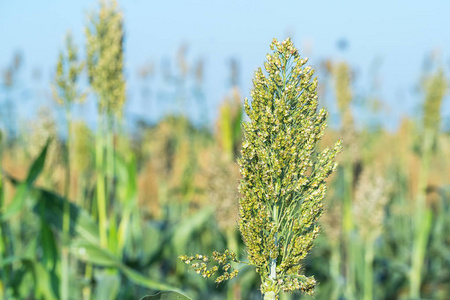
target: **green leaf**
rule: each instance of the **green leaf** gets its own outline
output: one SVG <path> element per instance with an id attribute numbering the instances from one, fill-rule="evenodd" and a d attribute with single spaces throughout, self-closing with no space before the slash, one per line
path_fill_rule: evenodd
<path id="1" fill-rule="evenodd" d="M 34 208 L 34 212 L 40 215 L 40 205 L 43 205 L 43 217 L 47 223 L 55 227 L 58 231 L 62 232 L 62 226 L 64 211 L 64 204 L 69 202 L 70 222 L 70 226 L 69 231 L 72 237 L 77 236 L 81 237 L 87 241 L 95 244 L 99 244 L 98 227 L 95 222 L 87 212 L 78 206 L 64 198 L 52 192 L 42 189 L 35 189 L 39 195 L 39 201 Z"/>
<path id="2" fill-rule="evenodd" d="M 30 190 L 34 183 L 34 182 L 42 171 L 44 167 L 46 155 L 50 140 L 48 140 L 46 144 L 41 151 L 39 155 L 33 163 L 29 170 L 27 177 L 25 181 L 20 183 L 16 180 L 11 180 L 14 185 L 19 185 L 15 194 L 9 206 L 5 210 L 3 214 L 0 219 L 0 221 L 5 221 L 7 220 L 17 213 L 21 211 L 24 206 L 27 197 Z"/>
<path id="3" fill-rule="evenodd" d="M 25 204 L 25 200 L 27 197 L 29 190 L 29 189 L 25 183 L 21 183 L 18 187 L 14 196 L 10 204 L 5 210 L 5 211 L 1 217 L 1 221 L 6 221 L 12 217 L 14 215 L 20 211 L 21 211 Z"/>
<path id="4" fill-rule="evenodd" d="M 56 283 L 55 285 L 56 280 L 54 272 L 49 272 L 43 265 L 37 262 L 33 262 L 35 276 L 36 284 L 36 292 L 38 299 L 58 300 L 58 288 Z"/>
<path id="5" fill-rule="evenodd" d="M 172 291 L 167 291 L 165 292 L 161 292 L 154 295 L 145 296 L 139 300 L 190 300 L 192 299 L 178 292 Z"/>
<path id="6" fill-rule="evenodd" d="M 108 250 L 102 248 L 98 245 L 89 243 L 89 242 L 78 240 L 71 244 L 70 251 L 81 260 L 100 266 L 107 267 L 113 267 L 117 268 L 121 271 L 132 281 L 139 285 L 155 290 L 177 290 L 177 288 L 150 279 L 125 265 Z"/>
<path id="7" fill-rule="evenodd" d="M 23 263 L 32 263 L 32 258 L 28 257 L 13 256 L 11 257 L 7 257 L 0 261 L 0 268 L 2 269 L 10 265 L 17 264 L 18 262 Z"/>
<path id="8" fill-rule="evenodd" d="M 58 262 L 59 258 L 59 253 L 57 247 L 57 243 L 55 239 L 54 234 L 51 230 L 49 226 L 43 221 L 41 224 L 41 229 L 40 238 L 42 249 L 42 264 L 46 266 L 47 269 L 54 271 Z"/>
<path id="9" fill-rule="evenodd" d="M 69 201 L 70 207 L 70 233 L 76 240 L 71 244 L 70 251 L 80 259 L 98 266 L 118 268 L 131 280 L 140 285 L 155 290 L 177 290 L 172 286 L 166 285 L 149 279 L 125 265 L 112 253 L 108 249 L 104 249 L 99 246 L 98 228 L 96 224 L 92 219 L 87 212 Z M 51 192 L 41 189 L 36 189 L 40 196 L 39 202 L 34 209 L 35 213 L 40 214 L 40 205 L 44 206 L 43 218 L 58 230 L 61 231 L 62 225 L 63 207 L 67 200 Z"/>
<path id="10" fill-rule="evenodd" d="M 137 284 L 150 289 L 157 290 L 178 290 L 176 287 L 172 286 L 152 280 L 149 278 L 141 274 L 127 266 L 121 264 L 120 268 L 121 270 L 129 279 Z"/>
<path id="11" fill-rule="evenodd" d="M 116 215 L 112 214 L 109 219 L 109 225 L 108 244 L 108 248 L 113 254 L 117 255 L 119 254 L 118 250 L 118 236 L 117 232 Z"/>
<path id="12" fill-rule="evenodd" d="M 53 272 L 49 272 L 42 264 L 38 262 L 34 259 L 29 257 L 19 257 L 15 256 L 13 257 L 9 257 L 3 260 L 0 264 L 0 270 L 9 265 L 21 263 L 24 267 L 26 271 L 19 275 L 23 278 L 28 274 L 31 274 L 34 280 L 34 283 L 36 287 L 36 294 L 39 299 L 43 299 L 56 300 L 58 291 L 57 287 L 55 275 Z"/>
<path id="13" fill-rule="evenodd" d="M 106 249 L 101 248 L 99 245 L 93 244 L 85 240 L 77 239 L 71 244 L 70 249 L 71 252 L 80 259 L 86 262 L 94 264 L 98 266 L 107 267 L 120 267 L 121 263 L 111 252 Z"/>
<path id="14" fill-rule="evenodd" d="M 117 231 L 111 230 L 110 228 L 110 233 L 116 234 L 115 238 L 116 238 L 115 244 L 118 252 L 121 253 L 125 247 L 126 241 L 130 238 L 129 227 L 132 211 L 137 207 L 137 203 L 136 199 L 137 195 L 137 189 L 136 162 L 134 154 L 129 154 L 127 162 L 123 157 L 119 155 L 116 156 L 116 165 L 117 175 L 119 179 L 117 187 L 119 198 L 122 203 L 122 214 Z"/>
<path id="15" fill-rule="evenodd" d="M 137 181 L 136 160 L 134 154 L 129 154 L 127 159 L 119 155 L 116 155 L 115 160 L 116 176 L 119 178 L 117 187 L 120 201 L 125 202 L 123 205 L 128 206 L 131 201 L 135 205 L 135 199 L 137 195 Z"/>
<path id="16" fill-rule="evenodd" d="M 42 171 L 44 167 L 45 163 L 46 155 L 51 139 L 48 139 L 45 145 L 41 151 L 41 152 L 37 158 L 33 163 L 29 171 L 26 179 L 26 183 L 28 187 L 32 186 L 34 182 Z"/>

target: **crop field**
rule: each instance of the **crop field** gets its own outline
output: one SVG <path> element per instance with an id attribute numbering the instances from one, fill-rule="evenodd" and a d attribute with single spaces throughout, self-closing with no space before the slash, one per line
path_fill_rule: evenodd
<path id="1" fill-rule="evenodd" d="M 253 84 L 252 91 L 242 91 L 236 79 L 236 66 L 231 64 L 229 91 L 219 106 L 214 119 L 201 109 L 194 115 L 183 113 L 187 108 L 182 91 L 188 81 L 195 91 L 189 95 L 200 108 L 209 100 L 201 92 L 202 64 L 193 72 L 187 72 L 182 50 L 176 65 L 176 80 L 172 80 L 176 109 L 169 110 L 154 122 L 136 121 L 132 129 L 124 108 L 129 100 L 127 78 L 124 73 L 124 17 L 115 2 L 102 1 L 89 15 L 84 34 L 87 43 L 78 45 L 69 33 L 55 62 L 51 86 L 53 106 L 40 108 L 33 121 L 26 125 L 17 122 L 14 112 L 21 108 L 17 100 L 21 57 L 16 55 L 1 77 L 0 194 L 0 299 L 96 299 L 100 300 L 121 299 L 152 299 L 266 299 L 355 299 L 450 299 L 450 134 L 448 121 L 442 120 L 441 109 L 448 97 L 450 79 L 448 67 L 430 59 L 418 85 L 421 97 L 420 112 L 415 116 L 405 116 L 393 131 L 377 121 L 384 109 L 378 98 L 358 94 L 354 85 L 356 73 L 348 61 L 329 60 L 313 66 L 290 39 L 274 39 L 253 78 L 240 78 Z M 75 116 L 75 109 L 92 113 L 87 107 L 95 108 L 95 121 L 90 123 Z M 143 82 L 159 70 L 144 66 L 139 73 Z M 336 107 L 336 120 L 331 124 L 325 97 Z M 356 114 L 375 121 L 362 126 L 356 122 Z M 154 110 L 167 104 L 157 101 L 151 105 Z"/>

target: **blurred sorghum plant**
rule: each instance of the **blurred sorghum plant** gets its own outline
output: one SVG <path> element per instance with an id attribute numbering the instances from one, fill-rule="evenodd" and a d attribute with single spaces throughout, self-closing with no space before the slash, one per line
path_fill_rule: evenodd
<path id="1" fill-rule="evenodd" d="M 355 193 L 355 206 L 354 211 L 356 224 L 359 224 L 359 232 L 364 240 L 374 238 L 381 233 L 385 216 L 385 207 L 389 200 L 389 195 L 391 187 L 387 180 L 376 173 L 373 167 L 364 169 L 358 181 Z"/>
<path id="2" fill-rule="evenodd" d="M 69 106 L 76 101 L 84 101 L 85 95 L 77 90 L 77 84 L 80 74 L 84 67 L 84 63 L 79 61 L 77 48 L 74 43 L 72 36 L 69 31 L 66 37 L 66 53 L 60 53 L 58 60 L 56 69 L 55 82 L 53 86 L 53 98 L 60 104 Z"/>
<path id="3" fill-rule="evenodd" d="M 432 130 L 436 132 L 439 131 L 440 121 L 441 117 L 440 115 L 442 100 L 444 97 L 448 86 L 446 78 L 442 68 L 425 80 L 424 87 L 426 91 L 426 97 L 424 107 L 424 112 L 423 121 L 425 129 Z"/>
<path id="4" fill-rule="evenodd" d="M 122 111 L 122 107 L 125 101 L 125 82 L 123 74 L 123 41 L 124 37 L 123 26 L 123 19 L 122 15 L 118 9 L 116 1 L 109 3 L 102 1 L 99 14 L 94 14 L 90 16 L 91 23 L 86 30 L 87 44 L 87 65 L 90 84 L 99 97 L 99 111 L 121 116 Z"/>
<path id="5" fill-rule="evenodd" d="M 335 90 L 337 103 L 339 111 L 344 124 L 353 122 L 350 106 L 353 98 L 352 94 L 351 85 L 351 71 L 347 63 L 342 62 L 337 64 L 333 68 L 333 73 L 335 80 Z"/>
<path id="6" fill-rule="evenodd" d="M 261 290 L 265 299 L 277 299 L 280 291 L 289 292 L 299 290 L 307 294 L 313 294 L 316 283 L 314 277 L 308 277 L 302 274 L 302 261 L 311 249 L 314 241 L 320 231 L 318 220 L 323 211 L 323 200 L 326 189 L 326 178 L 338 167 L 335 158 L 341 148 L 341 141 L 337 142 L 332 150 L 327 148 L 319 153 L 315 148 L 325 131 L 327 112 L 323 109 L 318 110 L 317 78 L 313 78 L 314 70 L 309 66 L 304 67 L 308 59 L 302 59 L 289 38 L 281 43 L 274 39 L 271 45 L 272 54 L 268 54 L 265 66 L 267 76 L 260 68 L 256 71 L 251 92 L 252 102 L 245 101 L 245 109 L 250 121 L 243 124 L 245 137 L 242 148 L 242 157 L 239 162 L 242 177 L 240 185 L 240 210 L 239 229 L 246 247 L 249 264 L 255 266 L 262 279 Z M 239 262 L 234 254 L 227 252 L 220 256 L 223 260 L 213 259 L 224 267 L 225 277 L 219 277 L 217 282 L 233 277 L 237 270 L 230 271 L 230 262 Z M 217 267 L 208 268 L 196 257 L 181 256 L 181 259 L 192 266 L 206 278 L 216 271 Z"/>
<path id="7" fill-rule="evenodd" d="M 351 106 L 353 98 L 353 94 L 351 85 L 352 81 L 352 71 L 346 62 L 341 62 L 333 65 L 332 70 L 334 79 L 335 95 L 337 104 L 341 118 L 341 136 L 344 142 L 344 146 L 346 150 L 345 155 L 345 162 L 355 162 L 360 158 L 359 147 L 357 141 L 357 135 L 354 124 L 354 120 L 352 114 Z"/>

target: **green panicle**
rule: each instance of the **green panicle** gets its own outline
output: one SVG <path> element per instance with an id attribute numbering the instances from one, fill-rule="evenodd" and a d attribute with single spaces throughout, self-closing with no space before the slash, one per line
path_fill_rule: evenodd
<path id="1" fill-rule="evenodd" d="M 290 292 L 299 290 L 307 294 L 313 294 L 316 283 L 314 277 L 307 277 L 302 272 L 302 261 L 311 249 L 320 230 L 318 221 L 323 212 L 327 178 L 338 167 L 335 158 L 342 148 L 339 140 L 332 149 L 327 148 L 320 152 L 316 150 L 316 145 L 324 134 L 327 114 L 326 109 L 318 109 L 317 78 L 313 78 L 314 70 L 309 66 L 305 66 L 307 59 L 301 57 L 289 38 L 281 43 L 274 39 L 271 47 L 273 53 L 267 55 L 265 66 L 266 75 L 260 67 L 255 73 L 251 94 L 252 102 L 245 100 L 244 108 L 250 120 L 243 124 L 244 139 L 239 162 L 241 176 L 239 209 L 240 213 L 239 228 L 248 256 L 249 264 L 254 266 L 261 277 L 261 291 L 266 299 L 277 299 L 280 292 Z M 241 263 L 230 250 L 221 256 L 216 254 L 215 262 L 225 267 L 224 274 L 217 279 L 221 281 L 231 279 L 229 262 Z M 184 256 L 180 258 L 205 277 L 209 277 L 212 269 L 192 256 Z"/>
<path id="2" fill-rule="evenodd" d="M 326 189 L 326 179 L 336 168 L 335 158 L 341 147 L 340 141 L 336 143 L 335 147 L 318 152 L 316 146 L 325 131 L 327 112 L 323 109 L 318 109 L 317 78 L 313 78 L 314 70 L 309 66 L 305 66 L 307 59 L 301 57 L 289 38 L 281 43 L 274 40 L 271 47 L 274 52 L 268 55 L 265 65 L 266 76 L 261 69 L 257 70 L 253 81 L 254 87 L 251 92 L 252 102 L 245 101 L 246 112 L 251 120 L 243 125 L 245 137 L 242 149 L 242 157 L 239 161 L 242 178 L 240 186 L 241 195 L 239 228 L 248 252 L 250 262 L 255 265 L 262 279 L 262 293 L 274 291 L 276 295 L 281 291 L 290 292 L 299 289 L 308 294 L 314 293 L 315 279 L 302 276 L 301 263 L 312 247 L 314 240 L 319 233 L 318 220 L 323 211 L 323 200 Z"/>

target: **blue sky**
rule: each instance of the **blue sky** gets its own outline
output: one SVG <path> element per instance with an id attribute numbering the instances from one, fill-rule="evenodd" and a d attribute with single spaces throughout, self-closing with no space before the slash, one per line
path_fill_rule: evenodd
<path id="1" fill-rule="evenodd" d="M 253 71 L 263 63 L 273 37 L 282 39 L 289 35 L 302 53 L 307 52 L 312 66 L 327 58 L 348 61 L 357 72 L 356 92 L 360 94 L 367 92 L 369 84 L 369 70 L 375 59 L 381 63 L 378 75 L 381 85 L 377 93 L 390 108 L 385 117 L 391 119 L 389 126 L 394 127 L 402 114 L 412 114 L 420 104 L 421 99 L 414 89 L 419 81 L 425 55 L 433 51 L 439 51 L 442 63 L 449 74 L 450 50 L 450 17 L 450 1 L 355 1 L 277 1 L 257 0 L 240 1 L 232 0 L 186 1 L 178 0 L 156 1 L 130 0 L 118 2 L 124 13 L 126 34 L 126 69 L 129 80 L 130 99 L 133 103 L 133 91 L 138 85 L 134 79 L 137 67 L 148 61 L 159 63 L 163 59 L 174 59 L 179 46 L 185 42 L 188 46 L 188 61 L 193 62 L 202 57 L 205 62 L 205 93 L 210 102 L 210 112 L 213 117 L 216 106 L 227 92 L 227 80 L 229 73 L 227 62 L 230 57 L 236 57 L 240 63 L 240 82 L 244 96 L 249 96 Z M 42 69 L 44 87 L 50 80 L 58 53 L 62 49 L 64 34 L 70 29 L 80 47 L 84 44 L 84 28 L 87 23 L 86 13 L 98 7 L 97 1 L 52 1 L 48 0 L 32 1 L 14 1 L 0 0 L 0 70 L 8 65 L 15 50 L 21 50 L 25 58 L 24 74 L 37 67 Z M 349 45 L 346 51 L 340 51 L 336 43 L 341 39 L 347 40 Z M 444 104 L 445 116 L 450 116 L 448 96 Z M 143 114 L 142 107 L 130 105 L 129 110 Z"/>

